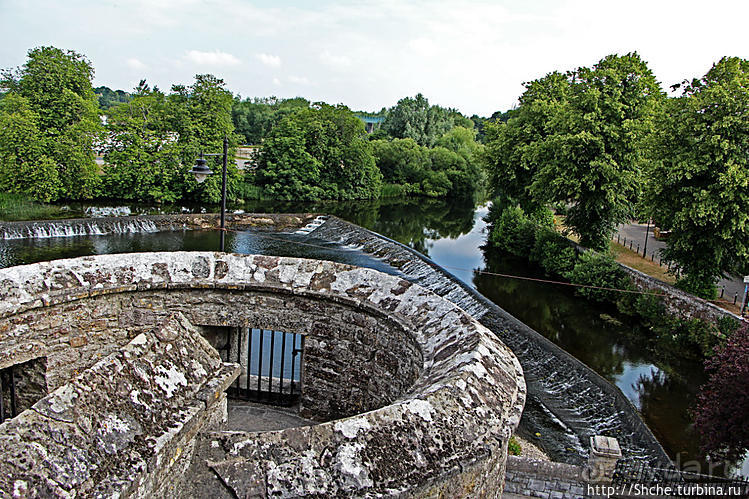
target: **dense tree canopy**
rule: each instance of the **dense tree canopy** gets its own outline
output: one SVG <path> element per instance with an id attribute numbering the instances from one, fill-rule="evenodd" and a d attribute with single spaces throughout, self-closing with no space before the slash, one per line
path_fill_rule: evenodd
<path id="1" fill-rule="evenodd" d="M 238 134 L 242 136 L 245 143 L 252 144 L 259 144 L 267 136 L 274 125 L 280 122 L 283 117 L 297 110 L 309 108 L 311 102 L 300 97 L 289 99 L 278 99 L 274 97 L 266 98 L 258 98 L 241 100 L 238 96 L 234 101 L 232 109 L 232 117 Z"/>
<path id="2" fill-rule="evenodd" d="M 375 198 L 379 196 L 382 177 L 375 164 L 362 122 L 344 106 L 332 106 L 320 103 L 306 109 L 301 109 L 282 118 L 265 139 L 257 173 L 254 182 L 263 188 L 268 195 L 282 199 L 354 199 Z"/>
<path id="3" fill-rule="evenodd" d="M 6 185 L 9 190 L 34 196 L 38 199 L 53 200 L 61 197 L 77 199 L 95 195 L 98 181 L 92 150 L 92 145 L 101 128 L 97 112 L 98 107 L 91 83 L 93 69 L 89 61 L 76 52 L 50 47 L 39 47 L 29 51 L 27 62 L 16 71 L 4 70 L 1 86 L 9 90 L 3 101 L 13 97 L 3 109 L 4 115 L 0 118 L 10 129 L 3 134 L 3 140 L 11 140 L 21 134 L 28 140 L 34 140 L 33 144 L 22 145 L 6 142 L 0 147 L 5 154 L 0 159 L 1 177 L 5 179 L 25 179 L 18 184 Z M 28 177 L 30 161 L 40 160 L 40 171 Z M 22 152 L 19 148 L 30 149 Z M 54 163 L 54 171 L 49 165 Z"/>
<path id="4" fill-rule="evenodd" d="M 685 275 L 679 284 L 689 290 L 708 297 L 714 294 L 714 281 L 724 272 L 746 272 L 749 259 L 749 60 L 735 58 L 723 58 L 710 69 L 704 77 L 685 85 L 682 96 L 670 101 L 667 114 L 659 123 L 655 150 L 659 153 L 659 160 L 652 173 L 648 199 L 654 218 L 663 229 L 672 231 L 667 247 L 664 251 L 665 258 L 675 263 Z"/>
<path id="5" fill-rule="evenodd" d="M 397 105 L 389 110 L 382 128 L 390 137 L 402 139 L 410 138 L 420 145 L 425 146 L 432 146 L 438 138 L 454 126 L 454 119 L 456 115 L 461 118 L 463 117 L 454 111 L 437 106 L 430 106 L 428 100 L 421 94 L 417 94 L 414 98 L 406 97 L 398 101 Z M 466 124 L 463 120 L 459 119 L 461 126 Z"/>
<path id="6" fill-rule="evenodd" d="M 143 82 L 136 88 L 131 101 L 109 109 L 107 138 L 103 146 L 105 152 L 104 187 L 108 196 L 146 201 L 171 202 L 181 199 L 189 199 L 214 202 L 220 201 L 220 175 L 213 175 L 203 184 L 198 185 L 188 171 L 200 151 L 215 153 L 222 151 L 224 137 L 228 137 L 232 145 L 237 143 L 231 118 L 232 95 L 225 87 L 223 81 L 211 75 L 196 75 L 194 83 L 189 86 L 174 85 L 171 94 L 165 95 L 157 89 L 152 90 Z M 236 197 L 235 192 L 241 177 L 233 161 L 228 162 L 228 199 Z M 212 168 L 220 172 L 220 165 L 214 164 Z"/>
<path id="7" fill-rule="evenodd" d="M 637 53 L 620 56 L 612 55 L 603 59 L 591 68 L 582 67 L 565 75 L 554 73 L 527 85 L 519 107 L 506 123 L 487 126 L 487 158 L 494 183 L 498 188 L 522 202 L 559 203 L 569 206 L 566 225 L 579 235 L 582 244 L 596 249 L 605 248 L 617 224 L 628 220 L 641 189 L 643 178 L 642 172 L 647 163 L 645 142 L 653 130 L 653 120 L 659 110 L 663 95 L 651 71 Z"/>
<path id="8" fill-rule="evenodd" d="M 131 93 L 120 90 L 113 90 L 106 86 L 100 86 L 93 89 L 97 97 L 100 109 L 105 111 L 112 107 L 120 104 L 129 102 L 134 97 Z"/>

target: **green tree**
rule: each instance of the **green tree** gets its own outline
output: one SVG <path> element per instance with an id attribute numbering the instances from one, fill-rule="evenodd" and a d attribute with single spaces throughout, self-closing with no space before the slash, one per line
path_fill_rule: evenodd
<path id="1" fill-rule="evenodd" d="M 107 129 L 110 139 L 105 143 L 104 192 L 106 196 L 124 199 L 154 202 L 173 202 L 183 197 L 186 183 L 188 178 L 187 167 L 183 166 L 176 133 L 170 130 L 170 117 L 168 111 L 166 95 L 157 90 L 151 90 L 142 82 L 130 101 L 112 108 L 108 118 Z"/>
<path id="2" fill-rule="evenodd" d="M 569 83 L 566 75 L 558 72 L 553 72 L 540 79 L 525 84 L 526 90 L 520 98 L 520 104 L 518 108 L 506 114 L 507 120 L 491 119 L 484 124 L 485 142 L 484 160 L 489 178 L 489 185 L 494 195 L 514 200 L 533 212 L 540 202 L 531 190 L 531 186 L 543 162 L 540 156 L 541 145 L 553 132 L 551 125 L 553 119 L 562 112 L 567 103 L 569 91 Z"/>
<path id="3" fill-rule="evenodd" d="M 642 187 L 644 168 L 648 165 L 647 146 L 663 96 L 658 83 L 644 61 L 635 52 L 624 56 L 609 55 L 591 68 L 582 67 L 565 75 L 554 73 L 527 85 L 519 107 L 505 124 L 487 125 L 487 162 L 495 188 L 523 204 L 561 203 L 569 206 L 566 225 L 579 235 L 581 244 L 596 249 L 605 249 L 617 224 L 629 219 Z"/>
<path id="4" fill-rule="evenodd" d="M 413 98 L 407 97 L 399 100 L 396 106 L 390 109 L 383 124 L 383 128 L 392 138 L 411 138 L 420 145 L 431 147 L 438 138 L 453 127 L 455 120 L 454 116 L 459 116 L 460 124 L 464 126 L 470 122 L 470 120 L 465 121 L 457 111 L 436 106 L 430 106 L 428 100 L 420 93 Z"/>
<path id="5" fill-rule="evenodd" d="M 224 137 L 229 138 L 230 156 L 227 171 L 227 195 L 229 199 L 237 197 L 238 186 L 242 178 L 233 159 L 233 151 L 240 138 L 235 134 L 231 111 L 233 102 L 232 93 L 225 88 L 225 81 L 209 74 L 195 75 L 195 81 L 191 86 L 173 85 L 171 94 L 167 96 L 166 112 L 169 118 L 169 130 L 177 134 L 177 144 L 182 163 L 191 166 L 199 152 L 216 153 L 222 151 Z M 213 175 L 201 185 L 189 177 L 185 180 L 186 196 L 191 199 L 216 203 L 220 201 L 221 175 Z M 213 169 L 221 169 L 221 165 L 214 165 Z"/>
<path id="6" fill-rule="evenodd" d="M 265 140 L 254 182 L 264 188 L 269 195 L 286 199 L 361 199 L 378 197 L 381 187 L 382 177 L 375 164 L 370 143 L 367 139 L 362 122 L 345 106 L 332 106 L 319 102 L 311 108 L 299 110 L 285 117 L 271 131 Z"/>
<path id="7" fill-rule="evenodd" d="M 89 61 L 82 55 L 70 50 L 66 51 L 53 47 L 39 47 L 29 51 L 27 62 L 16 71 L 4 70 L 0 86 L 8 89 L 9 93 L 25 98 L 29 111 L 33 114 L 38 130 L 38 142 L 34 147 L 54 162 L 60 188 L 43 197 L 50 199 L 61 197 L 73 199 L 89 198 L 95 194 L 99 180 L 92 150 L 93 144 L 101 130 L 96 97 L 92 88 L 93 69 Z M 42 187 L 28 187 L 27 192 L 44 192 Z M 42 174 L 40 178 L 50 179 L 50 175 Z"/>
<path id="8" fill-rule="evenodd" d="M 659 123 L 655 150 L 660 152 L 659 160 L 652 172 L 648 192 L 648 199 L 655 219 L 661 228 L 672 231 L 667 247 L 663 252 L 665 259 L 675 263 L 684 275 L 678 283 L 683 288 L 709 298 L 715 294 L 714 281 L 725 272 L 746 273 L 749 252 L 749 61 L 733 57 L 725 57 L 715 64 L 703 77 L 685 85 L 682 96 L 670 100 L 665 117 Z"/>
<path id="9" fill-rule="evenodd" d="M 44 151 L 44 139 L 39 127 L 39 115 L 33 112 L 27 99 L 15 93 L 11 93 L 0 101 L 0 191 L 22 194 L 30 198 L 43 201 L 49 201 L 57 198 L 61 187 L 61 183 L 55 163 Z"/>
<path id="10" fill-rule="evenodd" d="M 246 143 L 253 144 L 259 144 L 268 134 L 273 126 L 280 122 L 283 117 L 297 110 L 309 108 L 311 102 L 300 97 L 289 99 L 278 99 L 274 97 L 266 98 L 259 98 L 240 100 L 238 96 L 234 101 L 232 109 L 232 117 L 237 133 L 243 136 Z"/>
<path id="11" fill-rule="evenodd" d="M 644 169 L 648 166 L 647 141 L 653 131 L 654 120 L 661 107 L 663 94 L 652 72 L 635 52 L 624 56 L 611 55 L 603 59 L 592 68 L 579 68 L 571 78 L 568 102 L 552 120 L 553 132 L 544 142 L 540 150 L 543 161 L 531 187 L 537 197 L 548 202 L 570 204 L 565 224 L 579 235 L 581 244 L 596 249 L 605 249 L 618 224 L 625 222 L 633 215 L 635 202 L 641 193 Z"/>

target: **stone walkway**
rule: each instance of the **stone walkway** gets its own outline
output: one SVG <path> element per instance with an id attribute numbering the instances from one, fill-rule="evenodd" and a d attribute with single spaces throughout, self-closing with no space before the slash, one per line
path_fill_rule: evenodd
<path id="1" fill-rule="evenodd" d="M 286 408 L 230 399 L 228 403 L 228 422 L 225 429 L 229 431 L 242 431 L 255 432 L 281 430 L 288 428 L 313 425 L 317 422 L 298 416 L 293 408 Z"/>

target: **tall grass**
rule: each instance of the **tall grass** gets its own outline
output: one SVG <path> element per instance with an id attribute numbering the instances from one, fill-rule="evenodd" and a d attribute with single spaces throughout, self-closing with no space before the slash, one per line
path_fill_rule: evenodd
<path id="1" fill-rule="evenodd" d="M 36 202 L 28 199 L 22 195 L 9 193 L 0 193 L 0 220 L 7 221 L 30 220 L 37 219 L 52 218 L 60 214 L 60 208 L 55 206 Z"/>

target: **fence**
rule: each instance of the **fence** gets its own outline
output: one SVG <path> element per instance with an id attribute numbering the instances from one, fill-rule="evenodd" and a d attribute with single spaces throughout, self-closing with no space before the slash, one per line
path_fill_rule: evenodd
<path id="1" fill-rule="evenodd" d="M 229 336 L 227 344 L 219 349 L 224 359 L 230 362 L 236 362 L 242 365 L 244 372 L 227 392 L 230 397 L 239 399 L 284 405 L 292 405 L 298 402 L 302 389 L 303 356 L 305 337 L 301 334 L 255 328 L 235 328 Z"/>

